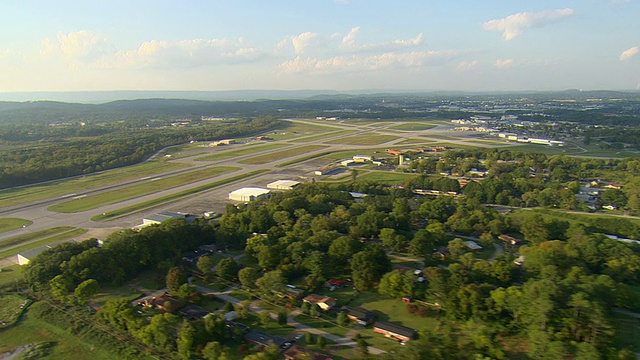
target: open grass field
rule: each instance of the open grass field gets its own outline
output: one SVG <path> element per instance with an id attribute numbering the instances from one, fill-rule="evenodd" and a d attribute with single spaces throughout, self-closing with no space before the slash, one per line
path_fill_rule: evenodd
<path id="1" fill-rule="evenodd" d="M 297 138 L 303 136 L 307 136 L 317 134 L 322 132 L 324 133 L 332 131 L 335 131 L 336 128 L 317 124 L 307 123 L 302 123 L 290 121 L 285 121 L 286 125 L 276 130 L 271 133 L 265 135 L 275 140 L 284 140 Z"/>
<path id="2" fill-rule="evenodd" d="M 354 131 L 344 130 L 340 131 L 337 131 L 329 132 L 321 134 L 297 138 L 289 140 L 289 142 L 295 143 L 302 142 L 308 142 L 312 141 L 321 140 L 328 138 L 340 136 L 352 133 L 354 133 Z"/>
<path id="3" fill-rule="evenodd" d="M 42 238 L 47 237 L 69 231 L 75 229 L 70 226 L 60 226 L 39 231 L 16 236 L 2 240 L 0 240 L 0 249 L 5 248 L 11 247 L 19 244 Z"/>
<path id="4" fill-rule="evenodd" d="M 331 140 L 325 143 L 332 144 L 337 144 L 360 145 L 376 145 L 384 143 L 398 139 L 398 137 L 392 135 L 388 135 L 371 133 L 367 134 L 353 136 Z"/>
<path id="5" fill-rule="evenodd" d="M 16 283 L 16 281 L 21 281 L 23 278 L 22 269 L 22 265 L 13 265 L 6 267 L 2 268 L 0 272 L 0 286 L 8 285 Z"/>
<path id="6" fill-rule="evenodd" d="M 32 222 L 28 220 L 16 218 L 0 218 L 0 233 L 1 233 L 17 229 L 23 227 L 28 226 L 32 224 Z"/>
<path id="7" fill-rule="evenodd" d="M 188 167 L 188 165 L 184 164 L 161 161 L 151 161 L 140 164 L 127 167 L 110 170 L 75 178 L 50 182 L 23 187 L 3 190 L 0 191 L 0 207 L 10 206 L 32 201 L 48 198 L 68 195 L 91 189 L 120 183 L 131 180 Z"/>
<path id="8" fill-rule="evenodd" d="M 3 331 L 1 335 L 2 341 L 0 341 L 0 353 L 8 352 L 20 346 L 32 343 L 49 342 L 55 343 L 46 357 L 42 358 L 61 360 L 112 360 L 117 358 L 117 354 L 112 353 L 105 349 L 94 346 L 73 335 L 68 329 L 63 329 L 50 324 L 44 321 L 30 317 L 28 310 L 16 325 Z"/>
<path id="9" fill-rule="evenodd" d="M 321 153 L 309 155 L 302 157 L 297 158 L 280 163 L 275 165 L 275 167 L 282 167 L 300 163 L 311 160 L 328 155 L 332 153 L 331 151 L 327 151 Z"/>
<path id="10" fill-rule="evenodd" d="M 349 332 L 350 328 L 337 325 L 336 320 L 324 315 L 320 318 L 314 318 L 310 316 L 300 314 L 296 318 L 295 316 L 295 321 L 321 330 L 331 334 L 344 337 Z"/>
<path id="11" fill-rule="evenodd" d="M 416 147 L 425 146 L 436 145 L 435 142 L 427 141 L 425 139 L 411 138 L 410 138 L 397 143 L 396 145 L 407 145 L 405 144 L 415 145 Z"/>
<path id="12" fill-rule="evenodd" d="M 192 195 L 243 179 L 255 176 L 270 171 L 267 169 L 260 169 L 244 174 L 237 175 L 229 178 L 217 181 L 173 194 L 158 198 L 119 209 L 90 218 L 95 221 L 102 221 L 130 214 L 152 208 L 161 205 L 177 201 L 185 197 Z"/>
<path id="13" fill-rule="evenodd" d="M 218 153 L 202 157 L 197 158 L 194 160 L 201 161 L 217 161 L 224 160 L 240 156 L 248 155 L 263 151 L 273 150 L 288 145 L 284 144 L 265 144 L 255 143 L 257 144 L 243 145 L 231 145 L 235 149 Z"/>
<path id="14" fill-rule="evenodd" d="M 415 123 L 411 122 L 413 123 L 407 123 L 394 126 L 393 126 L 389 128 L 393 130 L 408 131 L 422 131 L 431 129 L 437 126 L 437 125 L 432 124 L 428 123 L 419 123 L 415 122 Z"/>
<path id="15" fill-rule="evenodd" d="M 24 241 L 17 242 L 16 238 L 8 239 L 12 246 L 6 245 L 5 241 L 0 248 L 0 259 L 15 255 L 18 253 L 28 250 L 47 245 L 59 243 L 74 238 L 87 232 L 87 229 L 76 229 L 69 227 L 71 230 L 65 231 L 52 236 L 29 242 L 22 245 L 18 245 L 24 242 Z"/>
<path id="16" fill-rule="evenodd" d="M 174 187 L 217 176 L 224 173 L 238 170 L 240 168 L 234 167 L 215 167 L 190 172 L 165 178 L 151 179 L 144 183 L 124 188 L 79 198 L 53 205 L 47 209 L 54 211 L 67 213 L 78 212 L 94 209 L 101 206 L 115 203 L 138 197 Z"/>
<path id="17" fill-rule="evenodd" d="M 396 172 L 371 171 L 361 176 L 358 176 L 358 180 L 374 181 L 383 183 L 391 185 L 403 184 L 408 180 L 417 176 L 416 174 Z"/>
<path id="18" fill-rule="evenodd" d="M 293 148 L 289 148 L 284 150 L 262 155 L 239 161 L 239 163 L 246 164 L 263 164 L 267 163 L 281 159 L 287 158 L 309 152 L 326 148 L 328 146 L 318 145 L 307 145 Z"/>
<path id="19" fill-rule="evenodd" d="M 339 160 L 343 160 L 351 158 L 355 155 L 367 155 L 372 156 L 375 158 L 380 156 L 385 157 L 390 156 L 384 152 L 387 149 L 383 148 L 371 148 L 369 149 L 359 149 L 340 151 L 332 152 L 328 154 L 323 156 L 319 156 L 315 159 L 324 162 L 334 162 Z"/>
<path id="20" fill-rule="evenodd" d="M 8 293 L 10 294 L 6 294 L 0 295 L 0 304 L 3 304 L 0 307 L 0 329 L 5 327 L 10 326 L 18 319 L 18 317 L 22 312 L 21 305 L 25 304 L 27 298 L 18 294 Z"/>

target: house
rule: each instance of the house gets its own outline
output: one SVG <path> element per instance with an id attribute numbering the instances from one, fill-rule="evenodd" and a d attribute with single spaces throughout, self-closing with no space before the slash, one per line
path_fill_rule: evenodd
<path id="1" fill-rule="evenodd" d="M 287 349 L 283 354 L 285 360 L 303 360 L 301 359 L 310 360 L 332 360 L 332 358 L 327 355 L 315 352 L 308 349 L 299 347 L 295 345 Z"/>
<path id="2" fill-rule="evenodd" d="M 512 237 L 505 234 L 502 234 L 498 236 L 498 239 L 503 241 L 512 245 L 516 245 L 520 243 L 520 240 Z"/>
<path id="3" fill-rule="evenodd" d="M 159 296 L 148 298 L 144 298 L 139 301 L 138 300 L 138 304 L 144 307 L 156 309 L 168 312 L 173 312 L 184 303 L 170 296 L 166 293 Z"/>
<path id="4" fill-rule="evenodd" d="M 372 312 L 367 310 L 360 307 L 354 307 L 344 306 L 340 308 L 340 312 L 344 312 L 349 320 L 353 321 L 362 326 L 366 326 L 372 323 L 375 319 L 376 315 Z"/>
<path id="5" fill-rule="evenodd" d="M 445 259 L 450 256 L 450 253 L 447 247 L 445 246 L 438 248 L 438 250 L 433 253 L 433 256 L 441 259 Z"/>
<path id="6" fill-rule="evenodd" d="M 292 288 L 286 287 L 283 292 L 285 297 L 289 299 L 293 299 L 300 300 L 304 295 L 304 290 L 295 288 Z"/>
<path id="7" fill-rule="evenodd" d="M 374 326 L 374 332 L 382 334 L 387 337 L 390 337 L 402 341 L 409 341 L 416 338 L 417 334 L 415 330 L 409 328 L 394 324 L 386 322 L 377 321 Z"/>
<path id="8" fill-rule="evenodd" d="M 271 345 L 275 345 L 276 347 L 280 347 L 285 341 L 285 339 L 281 337 L 267 334 L 256 330 L 252 330 L 245 334 L 244 339 L 255 346 L 260 349 Z"/>
<path id="9" fill-rule="evenodd" d="M 327 311 L 334 307 L 336 303 L 335 299 L 330 297 L 315 294 L 311 294 L 303 298 L 303 302 L 311 303 L 309 304 L 314 305 L 318 305 L 323 311 Z"/>
<path id="10" fill-rule="evenodd" d="M 471 250 L 472 251 L 478 251 L 484 248 L 478 244 L 474 241 L 470 240 L 464 242 L 467 248 Z"/>
<path id="11" fill-rule="evenodd" d="M 341 288 L 344 287 L 344 281 L 340 280 L 333 279 L 329 279 L 325 285 L 325 286 L 330 288 L 331 287 Z"/>
<path id="12" fill-rule="evenodd" d="M 210 314 L 211 313 L 207 310 L 195 305 L 189 305 L 185 307 L 184 307 L 179 310 L 180 315 L 181 315 L 186 319 L 190 321 L 193 321 L 205 318 L 206 316 Z"/>

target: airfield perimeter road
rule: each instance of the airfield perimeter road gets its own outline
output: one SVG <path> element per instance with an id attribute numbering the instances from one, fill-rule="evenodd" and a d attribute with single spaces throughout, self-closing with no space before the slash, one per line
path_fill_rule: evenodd
<path id="1" fill-rule="evenodd" d="M 417 121 L 373 123 L 364 124 L 293 119 L 287 120 L 302 125 L 316 125 L 343 131 L 337 134 L 328 133 L 326 137 L 319 137 L 314 134 L 303 135 L 310 137 L 309 141 L 302 142 L 295 138 L 273 140 L 269 142 L 285 145 L 274 149 L 217 161 L 198 161 L 194 159 L 207 155 L 202 153 L 203 148 L 210 154 L 241 148 L 244 144 L 236 144 L 225 147 L 198 148 L 196 154 L 171 161 L 189 163 L 191 167 L 130 181 L 119 184 L 102 187 L 60 197 L 46 199 L 10 207 L 0 207 L 0 217 L 13 217 L 31 220 L 33 225 L 0 234 L 1 240 L 58 226 L 71 226 L 90 230 L 77 239 L 92 237 L 103 238 L 117 229 L 129 228 L 140 224 L 143 217 L 163 211 L 175 211 L 197 214 L 206 211 L 222 212 L 228 200 L 228 193 L 237 188 L 247 186 L 264 186 L 269 182 L 284 178 L 302 178 L 311 176 L 313 170 L 326 165 L 308 158 L 312 155 L 324 154 L 328 151 L 334 152 L 370 148 L 408 148 L 426 143 L 443 143 L 464 145 L 476 147 L 481 146 L 476 142 L 471 141 L 470 133 L 453 132 L 451 126 L 441 125 L 431 129 L 418 131 L 407 131 L 388 129 L 407 123 L 413 123 Z M 77 213 L 60 213 L 46 210 L 51 205 L 69 200 L 74 197 L 91 195 L 152 181 L 159 178 L 205 168 L 211 168 L 218 166 L 235 166 L 241 169 L 225 173 L 212 178 L 178 186 L 135 198 Z M 168 204 L 99 223 L 90 219 L 95 216 L 157 198 L 254 171 L 266 168 L 269 171 L 256 176 L 231 182 L 211 190 L 186 197 Z M 263 164 L 241 164 L 239 161 L 306 145 L 322 145 L 327 147 L 316 150 L 279 159 Z M 328 144 L 327 141 L 370 133 L 395 136 L 394 140 L 374 145 Z M 308 159 L 297 163 L 278 167 L 274 166 L 294 159 Z M 407 140 L 418 138 L 422 140 L 410 145 Z M 500 144 L 486 146 L 501 146 Z"/>

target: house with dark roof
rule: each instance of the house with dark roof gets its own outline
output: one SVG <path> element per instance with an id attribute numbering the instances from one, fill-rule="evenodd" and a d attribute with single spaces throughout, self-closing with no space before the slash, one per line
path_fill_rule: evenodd
<path id="1" fill-rule="evenodd" d="M 22 251 L 24 252 L 17 253 L 18 264 L 21 265 L 25 265 L 29 264 L 29 262 L 39 254 L 45 250 L 52 248 L 53 247 L 49 245 L 45 245 L 45 246 L 38 247 L 33 249 Z"/>
<path id="2" fill-rule="evenodd" d="M 402 326 L 387 322 L 377 321 L 374 326 L 374 332 L 382 334 L 387 337 L 393 338 L 402 341 L 409 341 L 416 338 L 417 334 L 415 330 Z"/>
<path id="3" fill-rule="evenodd" d="M 190 321 L 194 321 L 200 319 L 202 319 L 211 313 L 207 310 L 195 305 L 189 305 L 185 307 L 184 307 L 179 310 L 179 312 L 183 317 L 184 318 Z"/>
<path id="4" fill-rule="evenodd" d="M 340 308 L 340 312 L 344 312 L 349 320 L 353 321 L 360 325 L 365 326 L 370 325 L 375 319 L 376 315 L 372 312 L 360 307 L 354 307 L 344 306 Z"/>

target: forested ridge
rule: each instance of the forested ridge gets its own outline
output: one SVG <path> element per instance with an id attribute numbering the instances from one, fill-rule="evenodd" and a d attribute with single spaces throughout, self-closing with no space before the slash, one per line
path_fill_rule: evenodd
<path id="1" fill-rule="evenodd" d="M 243 119 L 223 124 L 196 124 L 184 127 L 164 127 L 156 128 L 146 126 L 147 122 L 137 121 L 78 126 L 16 125 L 7 125 L 0 127 L 0 138 L 7 148 L 0 150 L 0 189 L 100 171 L 135 164 L 143 161 L 162 148 L 173 145 L 186 143 L 192 140 L 197 141 L 209 140 L 258 134 L 275 128 L 279 123 L 276 119 L 264 118 Z"/>

